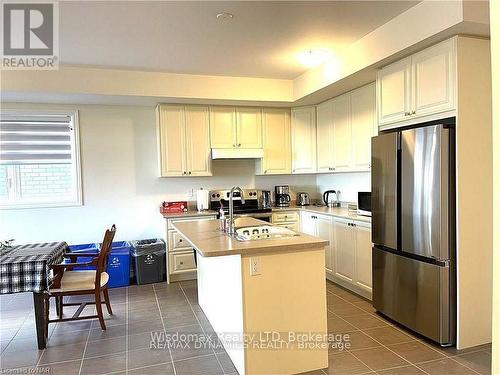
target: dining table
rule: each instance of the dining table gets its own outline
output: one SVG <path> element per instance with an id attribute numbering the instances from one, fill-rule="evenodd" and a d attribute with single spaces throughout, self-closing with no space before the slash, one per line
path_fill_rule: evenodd
<path id="1" fill-rule="evenodd" d="M 38 349 L 46 349 L 48 335 L 47 328 L 47 310 L 48 308 L 44 294 L 51 285 L 53 274 L 49 267 L 52 264 L 58 264 L 62 262 L 64 253 L 68 250 L 68 244 L 65 242 L 52 242 L 48 243 L 38 243 L 5 247 L 0 248 L 0 294 L 5 294 L 29 292 L 33 292 L 33 298 Z"/>

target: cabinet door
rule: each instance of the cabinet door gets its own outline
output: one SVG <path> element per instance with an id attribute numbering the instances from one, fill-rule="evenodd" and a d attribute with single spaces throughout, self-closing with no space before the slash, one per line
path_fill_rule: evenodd
<path id="1" fill-rule="evenodd" d="M 195 176 L 211 176 L 211 165 L 210 148 L 209 111 L 208 107 L 202 106 L 188 106 L 186 109 L 186 162 L 188 175 Z"/>
<path id="2" fill-rule="evenodd" d="M 236 122 L 235 111 L 233 107 L 210 107 L 210 143 L 212 148 L 232 148 L 236 147 Z"/>
<path id="3" fill-rule="evenodd" d="M 315 107 L 292 108 L 291 135 L 292 133 L 292 173 L 316 173 L 316 111 Z"/>
<path id="4" fill-rule="evenodd" d="M 358 170 L 366 170 L 370 169 L 371 163 L 371 139 L 374 135 L 375 123 L 375 84 L 371 84 L 351 92 L 351 120 L 352 136 L 353 158 L 353 169 Z"/>
<path id="5" fill-rule="evenodd" d="M 333 120 L 333 106 L 332 101 L 328 101 L 317 106 L 317 172 L 332 172 L 334 167 L 334 143 Z"/>
<path id="6" fill-rule="evenodd" d="M 161 169 L 161 176 L 182 176 L 186 174 L 185 141 L 185 112 L 183 106 L 167 105 L 162 105 L 158 107 L 159 134 L 160 159 Z"/>
<path id="7" fill-rule="evenodd" d="M 317 236 L 325 240 L 329 241 L 329 245 L 325 249 L 325 264 L 326 272 L 333 273 L 334 269 L 333 248 L 333 218 L 329 216 L 317 215 L 316 223 L 317 229 Z"/>
<path id="8" fill-rule="evenodd" d="M 352 139 L 350 115 L 350 94 L 344 94 L 332 100 L 333 112 L 333 144 L 335 171 L 345 171 L 350 170 L 352 162 Z"/>
<path id="9" fill-rule="evenodd" d="M 239 148 L 262 148 L 262 113 L 260 108 L 237 108 L 236 116 L 237 116 L 236 126 L 237 146 Z"/>
<path id="10" fill-rule="evenodd" d="M 334 218 L 335 242 L 335 275 L 349 282 L 353 283 L 355 275 L 355 240 L 352 222 L 350 220 Z"/>
<path id="11" fill-rule="evenodd" d="M 290 113 L 288 109 L 275 109 L 263 108 L 263 146 L 264 156 L 262 160 L 262 169 L 261 173 L 268 174 L 291 174 L 291 144 Z"/>
<path id="12" fill-rule="evenodd" d="M 412 56 L 412 85 L 413 89 L 412 102 L 412 107 L 415 116 L 419 116 L 437 113 L 455 108 L 455 87 L 456 77 L 454 40 L 449 40 L 429 48 Z"/>
<path id="13" fill-rule="evenodd" d="M 309 212 L 301 212 L 300 221 L 300 231 L 307 234 L 314 236 L 316 236 L 317 232 L 316 227 L 317 223 L 315 217 L 317 217 L 313 214 Z"/>
<path id="14" fill-rule="evenodd" d="M 356 285 L 370 292 L 372 291 L 372 252 L 371 231 L 371 227 L 370 223 L 359 222 L 355 222 L 355 240 L 356 248 L 355 252 L 356 256 L 356 275 L 355 279 Z"/>
<path id="15" fill-rule="evenodd" d="M 377 92 L 378 122 L 379 126 L 407 119 L 410 111 L 411 101 L 411 58 L 406 58 L 390 65 L 378 71 L 377 80 Z"/>

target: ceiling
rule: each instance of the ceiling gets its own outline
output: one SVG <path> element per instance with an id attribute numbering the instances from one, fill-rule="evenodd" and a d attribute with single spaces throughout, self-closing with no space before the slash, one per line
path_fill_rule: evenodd
<path id="1" fill-rule="evenodd" d="M 83 65 L 97 67 L 196 74 L 293 79 L 308 69 L 296 59 L 296 54 L 314 48 L 327 48 L 336 53 L 419 2 L 415 1 L 324 1 L 294 2 L 272 1 L 178 1 L 146 1 L 142 2 L 120 1 L 69 1 L 60 3 L 60 63 L 67 65 Z M 215 17 L 221 12 L 234 14 L 233 20 L 221 21 Z"/>

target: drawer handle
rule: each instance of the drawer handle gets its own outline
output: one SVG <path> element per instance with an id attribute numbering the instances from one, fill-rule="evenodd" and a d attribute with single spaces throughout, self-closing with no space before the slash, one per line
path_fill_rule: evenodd
<path id="1" fill-rule="evenodd" d="M 182 261 L 178 264 L 183 265 L 183 261 Z"/>
<path id="2" fill-rule="evenodd" d="M 183 240 L 181 239 L 179 239 L 179 242 L 183 242 Z"/>

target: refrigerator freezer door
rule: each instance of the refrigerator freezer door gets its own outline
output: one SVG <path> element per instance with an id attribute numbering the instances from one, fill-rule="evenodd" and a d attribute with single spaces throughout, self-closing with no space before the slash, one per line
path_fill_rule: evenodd
<path id="1" fill-rule="evenodd" d="M 455 318 L 454 303 L 452 299 L 454 295 L 450 289 L 450 270 L 448 266 L 439 266 L 381 250 L 373 247 L 373 304 L 376 310 L 409 328 L 443 345 L 452 345 L 455 341 Z"/>
<path id="2" fill-rule="evenodd" d="M 449 187 L 449 130 L 440 125 L 435 125 L 401 132 L 401 251 L 429 258 L 441 260 L 446 260 L 450 258 L 448 241 L 449 225 L 448 205 Z"/>
<path id="3" fill-rule="evenodd" d="M 372 172 L 371 176 L 372 180 L 372 242 L 376 244 L 394 249 L 397 249 L 397 169 L 398 133 L 390 133 L 377 136 L 372 138 Z"/>

